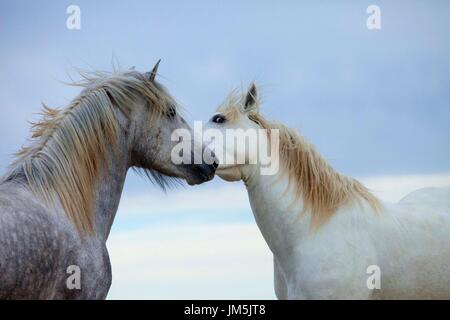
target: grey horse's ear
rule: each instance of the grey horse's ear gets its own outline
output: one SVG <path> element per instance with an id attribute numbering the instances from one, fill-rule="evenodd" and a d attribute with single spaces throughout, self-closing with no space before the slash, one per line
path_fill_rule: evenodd
<path id="1" fill-rule="evenodd" d="M 159 59 L 153 68 L 151 72 L 148 73 L 148 77 L 149 81 L 153 82 L 155 81 L 155 77 L 156 77 L 159 65 L 161 61 L 161 59 Z"/>
<path id="2" fill-rule="evenodd" d="M 257 89 L 255 83 L 251 83 L 250 87 L 249 88 L 245 97 L 244 104 L 244 108 L 247 112 L 248 111 L 256 107 L 258 107 L 258 102 Z"/>

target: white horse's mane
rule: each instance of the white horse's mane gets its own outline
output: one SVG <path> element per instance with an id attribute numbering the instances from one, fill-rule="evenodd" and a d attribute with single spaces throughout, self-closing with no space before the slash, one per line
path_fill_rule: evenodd
<path id="1" fill-rule="evenodd" d="M 380 202 L 369 190 L 358 181 L 350 177 L 344 176 L 333 169 L 319 153 L 314 146 L 294 130 L 280 123 L 265 119 L 259 112 L 259 99 L 251 109 L 244 111 L 245 94 L 238 94 L 235 89 L 218 109 L 220 113 L 224 114 L 229 121 L 235 121 L 246 111 L 249 118 L 270 134 L 271 130 L 275 129 L 279 130 L 279 140 L 281 167 L 287 175 L 289 180 L 289 187 L 295 187 L 296 199 L 303 197 L 303 213 L 307 211 L 312 212 L 312 228 L 318 228 L 323 224 L 342 206 L 354 200 L 359 201 L 366 201 L 377 213 L 380 208 Z"/>
<path id="2" fill-rule="evenodd" d="M 117 146 L 118 123 L 115 112 L 117 107 L 128 118 L 131 112 L 130 108 L 138 97 L 143 98 L 151 108 L 151 121 L 156 121 L 162 113 L 166 111 L 169 96 L 160 85 L 148 79 L 147 74 L 131 71 L 99 72 L 79 72 L 84 79 L 72 84 L 84 89 L 65 109 L 53 109 L 43 105 L 43 119 L 32 124 L 32 140 L 30 146 L 22 148 L 15 156 L 16 157 L 3 181 L 13 179 L 16 174 L 24 175 L 32 191 L 41 196 L 49 205 L 58 199 L 67 215 L 75 225 L 80 233 L 93 233 L 92 207 L 94 192 L 94 180 L 102 166 L 107 163 L 105 158 L 109 149 L 116 150 Z"/>

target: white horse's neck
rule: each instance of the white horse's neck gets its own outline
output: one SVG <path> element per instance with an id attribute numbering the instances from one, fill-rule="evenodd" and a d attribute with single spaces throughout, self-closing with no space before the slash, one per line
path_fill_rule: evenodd
<path id="1" fill-rule="evenodd" d="M 300 239 L 308 234 L 310 227 L 310 215 L 307 211 L 302 216 L 303 202 L 301 198 L 296 198 L 294 185 L 289 187 L 288 182 L 288 175 L 280 171 L 277 175 L 261 175 L 259 168 L 256 164 L 244 174 L 244 179 L 247 189 L 251 206 L 258 226 L 271 250 L 274 254 L 283 256 L 288 255 L 295 245 Z"/>

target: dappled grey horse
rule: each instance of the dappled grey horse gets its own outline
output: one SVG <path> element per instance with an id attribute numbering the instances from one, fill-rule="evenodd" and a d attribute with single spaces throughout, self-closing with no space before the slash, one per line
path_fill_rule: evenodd
<path id="1" fill-rule="evenodd" d="M 132 70 L 126 71 L 82 73 L 83 80 L 75 83 L 84 89 L 65 109 L 57 110 L 44 107 L 44 117 L 40 122 L 33 124 L 33 138 L 30 146 L 18 152 L 15 161 L 0 182 L 0 299 L 102 299 L 106 297 L 111 283 L 111 268 L 106 243 L 118 206 L 127 171 L 132 166 L 163 187 L 177 178 L 185 179 L 189 184 L 203 183 L 213 177 L 216 165 L 213 158 L 197 164 L 184 163 L 176 165 L 171 160 L 171 151 L 178 141 L 172 141 L 171 133 L 178 128 L 191 130 L 177 111 L 177 104 L 160 84 L 155 81 L 159 61 L 150 73 L 142 73 Z M 208 151 L 201 145 L 193 148 L 191 153 Z"/>

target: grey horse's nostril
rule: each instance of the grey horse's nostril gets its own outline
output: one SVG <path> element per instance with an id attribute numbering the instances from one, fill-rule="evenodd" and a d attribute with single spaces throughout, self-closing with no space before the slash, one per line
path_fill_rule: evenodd
<path id="1" fill-rule="evenodd" d="M 213 164 L 212 164 L 215 169 L 218 169 L 216 168 L 220 165 L 215 161 L 214 160 Z"/>

